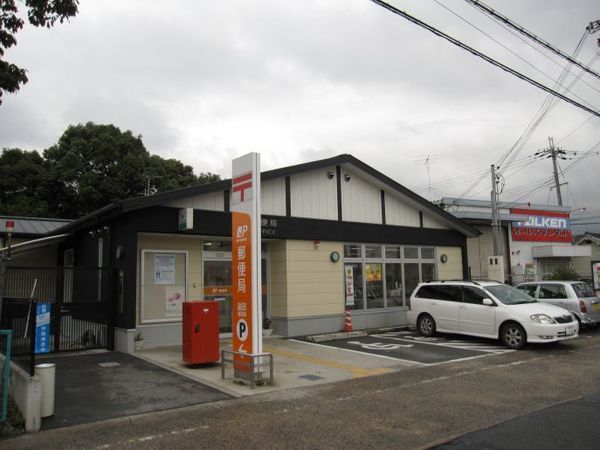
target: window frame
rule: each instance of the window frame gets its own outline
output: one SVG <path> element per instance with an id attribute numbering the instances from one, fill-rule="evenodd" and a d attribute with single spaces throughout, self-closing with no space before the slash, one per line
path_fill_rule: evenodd
<path id="1" fill-rule="evenodd" d="M 385 244 L 363 243 L 349 242 L 343 244 L 344 248 L 342 268 L 347 264 L 360 264 L 362 277 L 362 297 L 363 307 L 359 309 L 351 309 L 354 311 L 372 311 L 396 309 L 406 309 L 409 304 L 410 295 L 407 295 L 406 288 L 406 279 L 405 264 L 410 263 L 417 264 L 418 272 L 419 282 L 423 282 L 423 275 L 422 264 L 432 264 L 434 270 L 433 279 L 437 276 L 438 267 L 436 255 L 438 251 L 436 246 L 426 245 L 421 246 L 417 245 Z M 379 308 L 368 308 L 366 293 L 367 282 L 365 274 L 366 264 L 381 264 L 382 272 L 382 281 L 383 307 Z M 387 285 L 387 273 L 386 264 L 400 264 L 401 268 L 402 285 L 402 304 L 391 306 L 388 304 Z M 356 246 L 360 247 L 360 257 L 346 257 L 346 250 L 347 246 Z M 381 257 L 366 256 L 366 246 L 372 247 L 379 246 L 381 250 Z M 386 247 L 398 247 L 400 251 L 400 258 L 388 257 L 386 254 Z M 417 248 L 417 258 L 405 258 L 405 248 Z M 433 258 L 422 258 L 422 248 L 433 249 Z"/>

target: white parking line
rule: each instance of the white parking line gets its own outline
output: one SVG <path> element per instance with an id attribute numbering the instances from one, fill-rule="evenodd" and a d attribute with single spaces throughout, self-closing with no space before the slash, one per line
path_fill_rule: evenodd
<path id="1" fill-rule="evenodd" d="M 388 356 L 370 352 L 349 349 L 341 347 L 334 346 L 317 343 L 308 342 L 294 339 L 289 339 L 289 341 L 315 346 L 322 347 L 335 350 L 372 356 L 379 358 L 387 359 L 402 362 L 411 365 L 424 366 L 428 366 L 432 364 L 424 363 L 412 360 L 408 360 L 395 357 Z"/>
<path id="2" fill-rule="evenodd" d="M 391 334 L 393 333 L 385 333 L 387 334 L 373 335 L 370 336 L 391 340 L 405 342 L 416 342 L 424 344 L 443 347 L 476 351 L 497 354 L 505 353 L 515 351 L 499 346 L 488 345 L 484 343 L 471 343 L 462 341 L 450 340 L 446 340 L 442 338 L 432 337 L 423 337 L 419 336 L 411 337 L 397 337 Z"/>

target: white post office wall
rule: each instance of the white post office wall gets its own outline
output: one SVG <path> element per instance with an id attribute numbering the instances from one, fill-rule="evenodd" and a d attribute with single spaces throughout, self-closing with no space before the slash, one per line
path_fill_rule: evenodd
<path id="1" fill-rule="evenodd" d="M 386 192 L 385 200 L 386 214 L 386 223 L 389 225 L 403 226 L 416 227 L 420 226 L 419 214 L 418 210 L 399 199 L 390 195 Z"/>
<path id="2" fill-rule="evenodd" d="M 381 190 L 377 187 L 366 181 L 355 174 L 342 169 L 341 179 L 342 197 L 342 216 L 344 221 L 382 224 L 381 194 Z"/>
<path id="3" fill-rule="evenodd" d="M 261 182 L 261 214 L 285 216 L 286 212 L 285 197 L 285 177 L 281 177 L 270 180 Z"/>
<path id="4" fill-rule="evenodd" d="M 291 194 L 291 215 L 295 217 L 321 219 L 337 220 L 338 216 L 337 203 L 337 187 L 335 174 L 336 170 L 335 166 L 330 168 L 292 175 L 290 178 Z M 332 173 L 333 177 L 328 177 Z"/>

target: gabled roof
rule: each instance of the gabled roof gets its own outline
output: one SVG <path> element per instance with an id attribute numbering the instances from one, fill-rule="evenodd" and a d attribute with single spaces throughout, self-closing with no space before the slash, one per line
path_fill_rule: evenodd
<path id="1" fill-rule="evenodd" d="M 600 245 L 600 234 L 596 233 L 586 232 L 582 235 L 574 237 L 573 245 L 579 245 L 583 244 L 588 241 L 592 242 L 598 245 Z"/>
<path id="2" fill-rule="evenodd" d="M 467 224 L 373 168 L 349 154 L 342 154 L 334 157 L 262 172 L 261 181 L 265 181 L 309 171 L 335 166 L 352 166 L 362 171 L 390 189 L 399 193 L 417 205 L 425 212 L 429 212 L 443 219 L 455 228 L 468 236 L 479 236 L 479 231 Z M 175 200 L 192 196 L 229 190 L 231 186 L 231 179 L 184 188 L 160 193 L 150 196 L 128 199 L 113 203 L 89 214 L 61 228 L 57 231 L 62 233 L 90 225 L 119 215 L 128 212 L 159 205 Z"/>

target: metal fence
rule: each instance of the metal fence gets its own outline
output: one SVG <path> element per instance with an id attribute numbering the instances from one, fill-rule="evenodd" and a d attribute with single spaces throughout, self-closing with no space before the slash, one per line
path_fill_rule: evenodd
<path id="1" fill-rule="evenodd" d="M 27 371 L 33 376 L 35 368 L 35 337 L 37 300 L 23 299 L 5 298 L 3 302 L 2 317 L 0 328 L 3 331 L 10 331 L 11 335 L 11 352 L 13 361 Z"/>
<path id="2" fill-rule="evenodd" d="M 7 419 L 9 395 L 10 379 L 10 369 L 12 342 L 12 331 L 8 330 L 0 330 L 0 352 L 3 356 L 3 360 L 0 366 L 0 399 L 1 403 L 0 408 L 0 423 Z"/>
<path id="3" fill-rule="evenodd" d="M 53 352 L 76 351 L 98 348 L 113 349 L 113 308 L 115 295 L 113 270 L 108 268 L 52 267 L 6 267 L 3 302 L 0 329 L 9 329 L 13 331 L 12 347 L 14 360 L 32 373 L 32 368 L 35 362 L 36 340 L 35 336 L 37 304 L 50 305 L 50 332 L 48 338 L 49 345 L 43 352 Z"/>

